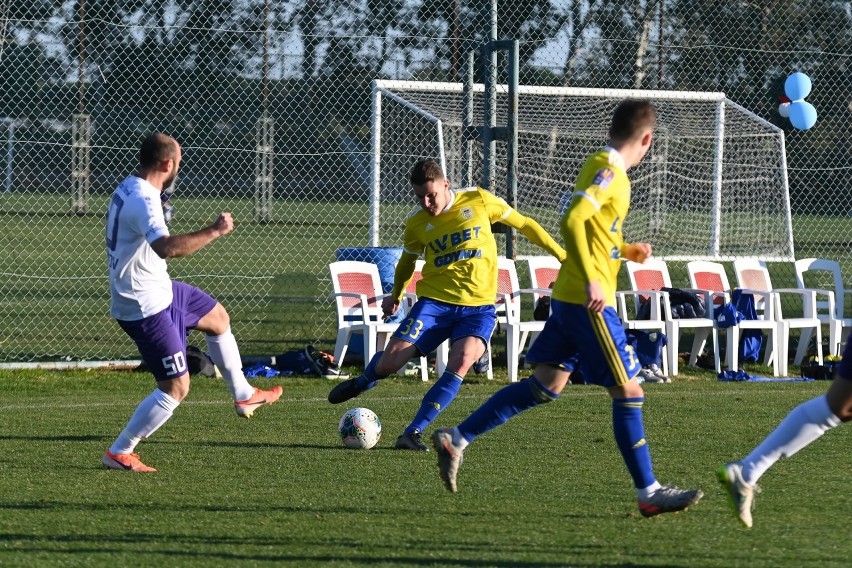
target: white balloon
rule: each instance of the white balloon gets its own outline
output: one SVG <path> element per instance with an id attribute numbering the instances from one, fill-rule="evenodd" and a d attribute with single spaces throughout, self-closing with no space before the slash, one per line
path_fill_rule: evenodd
<path id="1" fill-rule="evenodd" d="M 781 103 L 778 108 L 778 111 L 781 116 L 785 118 L 789 117 L 790 103 Z"/>

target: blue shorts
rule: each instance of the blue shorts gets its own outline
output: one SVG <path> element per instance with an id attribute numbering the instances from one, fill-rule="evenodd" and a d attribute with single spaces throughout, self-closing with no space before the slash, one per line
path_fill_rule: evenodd
<path id="1" fill-rule="evenodd" d="M 464 337 L 472 336 L 480 338 L 487 349 L 496 324 L 496 310 L 494 305 L 480 306 L 461 306 L 447 303 L 428 298 L 419 298 L 392 336 L 414 344 L 422 354 L 432 353 L 444 340 L 450 339 L 451 344 Z"/>
<path id="2" fill-rule="evenodd" d="M 174 379 L 187 372 L 186 343 L 187 333 L 197 325 L 201 318 L 212 310 L 216 305 L 216 300 L 198 288 L 181 282 L 172 281 L 173 301 L 169 307 L 149 317 L 133 321 L 117 320 L 122 329 L 131 337 L 136 344 L 143 360 L 158 381 Z"/>
<path id="3" fill-rule="evenodd" d="M 607 306 L 602 313 L 590 311 L 583 305 L 564 302 L 552 299 L 551 304 L 552 311 L 542 331 L 527 353 L 526 362 L 556 365 L 572 372 L 580 364 L 586 381 L 607 388 L 625 384 L 639 372 L 641 366 L 631 346 L 627 344 L 623 326 L 615 310 Z"/>

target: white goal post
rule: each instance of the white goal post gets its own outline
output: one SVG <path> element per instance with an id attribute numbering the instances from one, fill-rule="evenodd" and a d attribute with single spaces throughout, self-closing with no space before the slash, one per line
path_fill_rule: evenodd
<path id="1" fill-rule="evenodd" d="M 518 209 L 541 223 L 554 236 L 559 235 L 558 224 L 579 169 L 587 155 L 606 142 L 612 110 L 623 98 L 653 99 L 658 112 L 658 125 L 652 147 L 643 162 L 630 171 L 633 182 L 631 213 L 623 227 L 627 240 L 652 242 L 657 256 L 673 261 L 699 259 L 721 261 L 756 256 L 764 260 L 790 261 L 794 256 L 784 131 L 717 92 L 658 91 L 518 86 Z M 466 140 L 462 119 L 464 110 L 463 83 L 387 81 L 373 81 L 372 118 L 371 240 L 373 245 L 398 243 L 406 214 L 415 206 L 407 178 L 411 166 L 420 156 L 438 159 L 451 181 L 481 180 L 481 144 L 474 144 L 476 158 L 465 160 Z M 491 190 L 505 197 L 506 146 L 498 144 L 495 178 Z M 474 122 L 480 124 L 483 116 L 483 84 L 473 87 Z M 497 124 L 506 124 L 507 87 L 498 85 Z M 533 245 L 519 239 L 519 255 L 538 254 Z"/>

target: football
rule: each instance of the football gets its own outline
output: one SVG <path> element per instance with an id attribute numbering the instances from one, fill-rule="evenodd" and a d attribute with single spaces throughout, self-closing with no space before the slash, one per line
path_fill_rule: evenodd
<path id="1" fill-rule="evenodd" d="M 339 434 L 344 446 L 351 449 L 370 449 L 378 443 L 381 437 L 382 426 L 378 416 L 372 411 L 366 408 L 351 408 L 344 413 L 339 422 Z"/>

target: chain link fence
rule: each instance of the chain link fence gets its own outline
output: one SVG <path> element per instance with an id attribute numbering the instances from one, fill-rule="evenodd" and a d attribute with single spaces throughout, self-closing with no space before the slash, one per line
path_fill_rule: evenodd
<path id="1" fill-rule="evenodd" d="M 212 222 L 222 209 L 234 212 L 236 232 L 192 256 L 170 262 L 171 275 L 205 288 L 227 306 L 244 355 L 270 355 L 312 342 L 329 349 L 337 332 L 327 267 L 339 247 L 370 246 L 370 182 L 371 84 L 374 79 L 460 82 L 466 53 L 491 37 L 489 3 L 467 1 L 412 1 L 250 0 L 217 2 L 104 0 L 65 2 L 1 0 L 0 5 L 0 149 L 3 177 L 0 192 L 0 362 L 137 358 L 136 349 L 109 317 L 103 227 L 106 202 L 117 183 L 134 169 L 139 140 L 153 129 L 175 135 L 184 148 L 184 165 L 178 180 L 172 232 L 187 232 Z M 852 238 L 852 2 L 831 0 L 732 2 L 684 0 L 504 0 L 496 17 L 498 37 L 520 39 L 520 81 L 523 85 L 724 92 L 729 99 L 785 131 L 795 256 L 839 259 L 847 278 L 852 278 Z M 777 110 L 785 79 L 792 71 L 804 71 L 814 83 L 808 99 L 820 113 L 815 127 L 798 132 Z M 792 262 L 770 263 L 775 286 L 794 285 Z M 401 223 L 383 224 L 381 246 L 400 245 Z M 683 266 L 672 266 L 674 279 L 686 286 Z M 566 171 L 556 195 L 569 187 L 574 173 Z"/>

